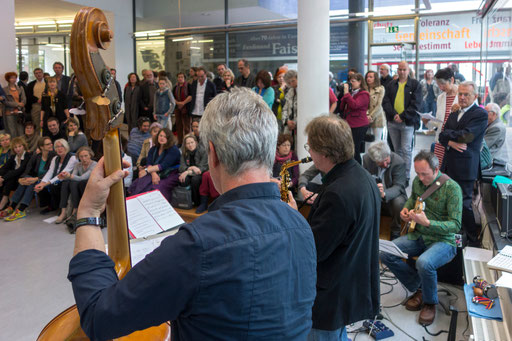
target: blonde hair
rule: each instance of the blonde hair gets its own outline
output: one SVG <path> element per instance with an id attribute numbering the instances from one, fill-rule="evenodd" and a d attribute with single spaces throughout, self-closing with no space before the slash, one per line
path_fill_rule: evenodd
<path id="1" fill-rule="evenodd" d="M 186 140 L 190 138 L 194 139 L 194 140 L 196 143 L 196 149 L 199 147 L 197 138 L 194 133 L 189 133 L 183 137 L 182 151 L 183 155 L 187 155 L 190 151 L 186 148 Z"/>
<path id="2" fill-rule="evenodd" d="M 10 146 L 11 150 L 14 150 L 15 145 L 21 145 L 23 146 L 25 151 L 28 151 L 28 146 L 24 138 L 22 137 L 16 137 L 12 139 Z"/>

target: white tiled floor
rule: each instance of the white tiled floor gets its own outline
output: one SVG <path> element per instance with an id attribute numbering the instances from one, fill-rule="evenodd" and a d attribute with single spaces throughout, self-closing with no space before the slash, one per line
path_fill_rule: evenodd
<path id="1" fill-rule="evenodd" d="M 73 250 L 74 236 L 69 234 L 63 225 L 49 224 L 43 222 L 44 217 L 40 215 L 36 209 L 31 209 L 27 218 L 11 223 L 0 222 L 0 340 L 19 341 L 30 341 L 35 340 L 42 328 L 56 315 L 74 303 L 70 284 L 66 279 L 69 261 Z M 418 312 L 408 312 L 402 305 L 392 308 L 383 308 L 383 315 L 392 321 L 383 321 L 396 335 L 388 340 L 407 340 L 412 338 L 420 340 L 446 340 L 446 333 L 435 337 L 428 335 L 417 322 Z M 400 284 L 393 285 L 393 291 L 381 297 L 383 306 L 391 306 L 401 302 L 405 297 L 405 292 Z M 450 317 L 445 315 L 438 307 L 437 321 L 428 329 L 432 333 L 449 328 Z M 458 319 L 457 340 L 464 340 L 468 338 L 461 335 L 466 326 L 466 313 L 460 313 Z M 466 310 L 462 292 L 459 288 L 449 287 L 459 298 L 452 302 L 460 310 Z M 415 150 L 429 147 L 432 140 L 431 136 L 418 135 Z M 370 340 L 370 336 L 359 333 L 356 340 Z M 391 288 L 386 285 L 381 285 L 383 294 Z M 349 326 L 348 331 L 359 328 L 360 324 Z M 509 141 L 509 151 L 512 151 L 512 142 Z M 355 334 L 349 334 L 353 338 Z"/>

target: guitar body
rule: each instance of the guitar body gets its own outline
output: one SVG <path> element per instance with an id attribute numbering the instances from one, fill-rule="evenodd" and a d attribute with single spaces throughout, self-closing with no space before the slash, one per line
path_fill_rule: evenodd
<path id="1" fill-rule="evenodd" d="M 416 223 L 415 221 L 411 221 L 407 223 L 403 229 L 404 233 L 403 231 L 402 235 L 406 235 L 408 233 L 413 232 L 415 231 Z M 420 214 L 423 210 L 424 206 L 424 202 L 418 197 L 416 200 L 413 210 L 416 214 Z"/>
<path id="2" fill-rule="evenodd" d="M 71 61 L 81 90 L 86 102 L 87 112 L 86 124 L 92 138 L 103 141 L 105 172 L 107 176 L 114 172 L 122 169 L 122 164 L 119 131 L 118 127 L 122 121 L 122 114 L 118 95 L 109 70 L 102 59 L 98 50 L 107 48 L 113 36 L 103 12 L 96 8 L 81 8 L 77 14 L 72 28 L 70 45 Z M 115 267 L 118 276 L 121 280 L 131 268 L 130 253 L 123 182 L 118 182 L 111 188 L 106 207 L 107 216 L 108 250 L 110 258 L 114 261 Z M 80 318 L 76 305 L 67 309 L 52 320 L 42 331 L 37 340 L 42 341 L 76 341 L 89 340 L 80 326 Z M 159 325 L 115 339 L 121 341 L 155 341 L 170 340 L 170 327 L 168 323 Z"/>

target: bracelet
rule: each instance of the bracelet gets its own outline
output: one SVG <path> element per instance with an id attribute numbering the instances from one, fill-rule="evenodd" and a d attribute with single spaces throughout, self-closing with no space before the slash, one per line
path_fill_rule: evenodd
<path id="1" fill-rule="evenodd" d="M 86 217 L 88 218 L 83 218 L 76 220 L 75 225 L 75 230 L 82 226 L 88 225 L 92 225 L 102 227 L 106 227 L 105 219 L 104 219 L 100 217 Z"/>

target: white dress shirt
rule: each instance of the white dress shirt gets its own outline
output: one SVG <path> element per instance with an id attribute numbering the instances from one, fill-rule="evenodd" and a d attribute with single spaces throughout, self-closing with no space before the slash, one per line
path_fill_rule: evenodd
<path id="1" fill-rule="evenodd" d="M 205 90 L 207 81 L 206 79 L 202 85 L 201 85 L 199 81 L 197 82 L 197 86 L 195 103 L 193 111 L 191 114 L 197 116 L 202 116 L 204 113 L 204 100 Z"/>

